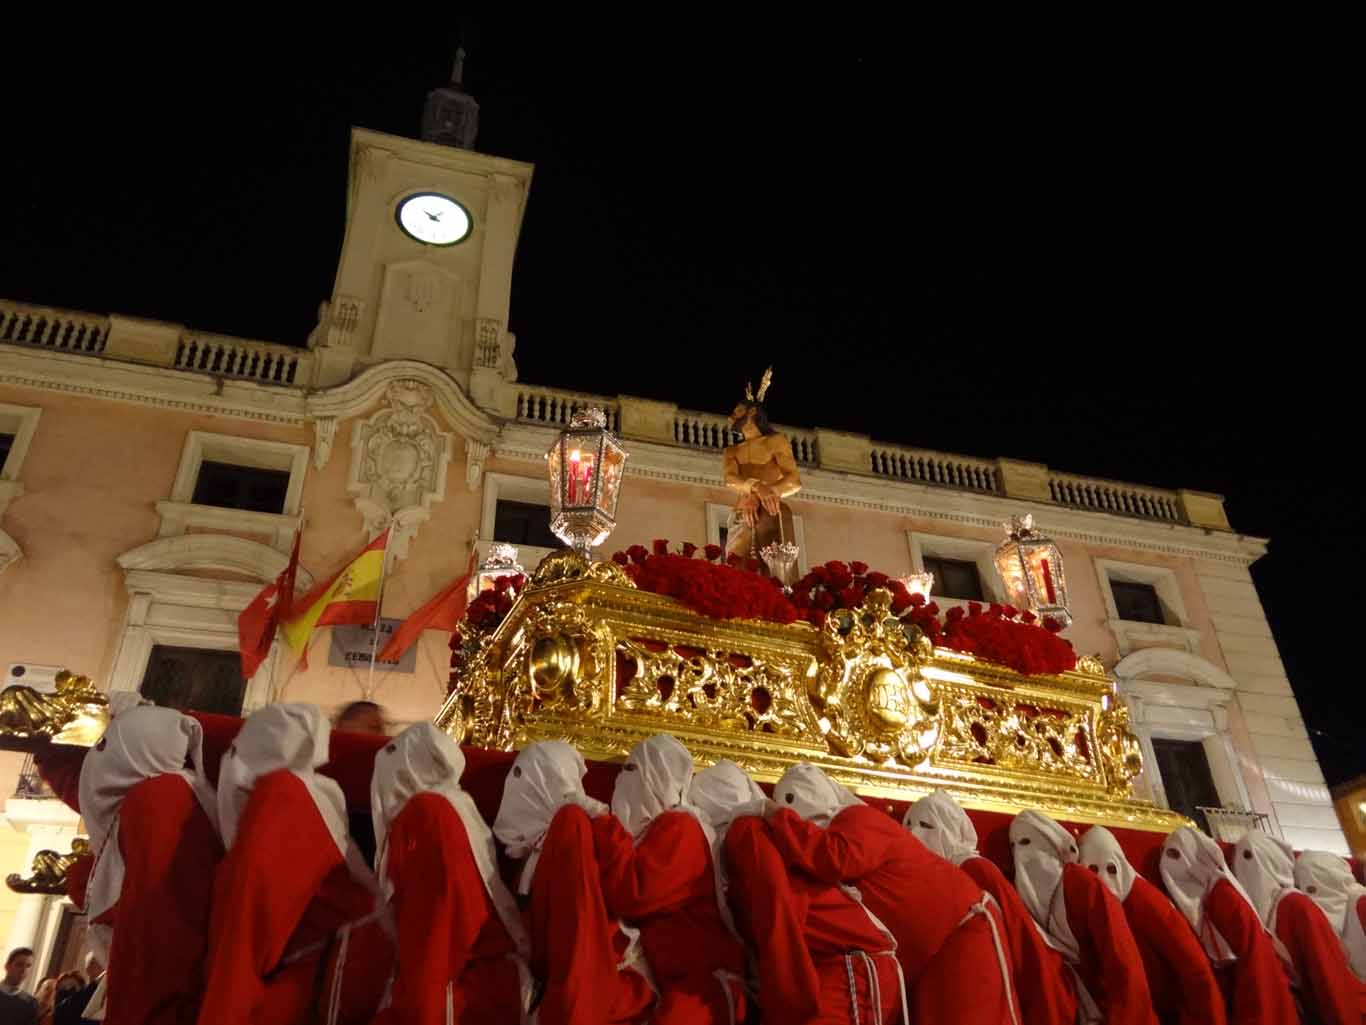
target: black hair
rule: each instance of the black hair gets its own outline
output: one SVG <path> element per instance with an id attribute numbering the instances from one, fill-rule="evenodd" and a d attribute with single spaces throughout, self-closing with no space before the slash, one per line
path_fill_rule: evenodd
<path id="1" fill-rule="evenodd" d="M 736 405 L 745 407 L 748 412 L 753 412 L 755 419 L 755 424 L 761 435 L 771 435 L 777 433 L 770 423 L 763 405 L 756 400 L 743 399 Z"/>
<path id="2" fill-rule="evenodd" d="M 18 947 L 10 951 L 5 963 L 6 967 L 13 963 L 16 958 L 23 956 L 34 956 L 34 952 L 32 948 L 24 947 Z"/>
<path id="3" fill-rule="evenodd" d="M 375 702 L 366 700 L 358 700 L 350 703 L 342 708 L 337 717 L 337 722 L 345 721 L 358 712 L 367 711 L 372 711 L 383 714 L 383 710 L 380 705 Z"/>

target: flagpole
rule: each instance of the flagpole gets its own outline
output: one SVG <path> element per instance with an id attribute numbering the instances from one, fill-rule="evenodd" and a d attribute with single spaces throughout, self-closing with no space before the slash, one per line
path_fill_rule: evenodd
<path id="1" fill-rule="evenodd" d="M 393 540 L 391 534 L 385 544 L 377 595 L 375 616 L 372 625 L 372 643 L 369 668 L 368 679 L 363 695 L 366 700 L 371 700 L 374 693 L 374 675 L 381 618 L 382 602 L 390 553 L 389 545 Z M 392 524 L 386 529 L 392 530 Z"/>

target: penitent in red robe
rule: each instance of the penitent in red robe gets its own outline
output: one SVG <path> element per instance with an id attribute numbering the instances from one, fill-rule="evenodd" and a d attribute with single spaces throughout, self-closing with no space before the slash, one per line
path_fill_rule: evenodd
<path id="1" fill-rule="evenodd" d="M 1062 884 L 1068 923 L 1080 949 L 1077 971 L 1083 983 L 1096 1002 L 1107 1025 L 1157 1025 L 1147 981 L 1143 961 L 1121 905 L 1099 877 L 1080 864 L 1068 863 L 1063 866 Z"/>
<path id="2" fill-rule="evenodd" d="M 303 782 L 287 769 L 260 776 L 244 809 L 233 845 L 218 868 L 209 932 L 207 985 L 197 1025 L 303 1025 L 325 1017 L 341 944 L 338 930 L 374 912 L 374 895 L 350 876 L 342 855 Z M 349 931 L 341 989 L 339 1023 L 361 1025 L 371 1020 L 389 977 L 393 957 L 392 946 L 376 921 Z M 316 951 L 282 966 L 282 961 L 317 945 Z M 325 950 L 327 964 L 319 966 Z"/>
<path id="3" fill-rule="evenodd" d="M 866 907 L 884 923 L 895 937 L 911 1000 L 911 1021 L 952 1021 L 959 1025 L 995 1025 L 1010 1020 L 1009 1007 L 1014 998 L 999 968 L 998 954 L 987 919 L 971 910 L 982 901 L 983 893 L 964 872 L 930 851 L 892 818 L 865 804 L 843 808 L 825 828 L 815 825 L 785 807 L 775 812 L 769 823 L 775 846 L 789 866 L 827 884 L 850 883 L 859 889 Z M 998 909 L 990 908 L 998 929 L 1005 936 Z"/>
<path id="4" fill-rule="evenodd" d="M 743 985 L 745 954 L 740 942 L 728 931 L 720 915 L 710 845 L 698 820 L 686 811 L 662 813 L 649 824 L 637 845 L 615 816 L 602 815 L 591 822 L 608 916 L 626 920 L 637 928 L 659 992 L 659 1001 L 650 1019 L 654 1025 L 709 1025 L 744 1020 Z"/>
<path id="5" fill-rule="evenodd" d="M 514 959 L 515 944 L 491 902 L 474 858 L 464 824 L 452 804 L 443 795 L 427 792 L 410 797 L 390 826 L 386 872 L 393 886 L 392 904 L 398 936 L 398 972 L 394 982 L 390 1007 L 375 1018 L 375 1025 L 444 1025 L 446 1021 L 448 982 L 451 990 L 452 1022 L 479 1025 L 492 1021 L 515 1023 L 521 1018 L 521 983 Z"/>
<path id="6" fill-rule="evenodd" d="M 1145 879 L 1136 876 L 1122 907 L 1140 953 L 1154 1009 L 1161 1025 L 1224 1025 L 1227 1020 L 1223 997 L 1208 957 L 1186 919 L 1164 894 Z"/>
<path id="7" fill-rule="evenodd" d="M 185 777 L 162 774 L 131 787 L 120 805 L 118 839 L 125 872 L 118 902 L 101 920 L 113 926 L 104 1025 L 194 1025 L 204 984 L 203 967 L 212 896 L 213 870 L 224 854 L 214 828 Z"/>
<path id="8" fill-rule="evenodd" d="M 1046 942 L 1018 893 L 993 862 L 983 856 L 973 856 L 961 862 L 958 867 L 997 901 L 1001 911 L 1019 1004 L 1021 1021 L 1030 1025 L 1074 1025 L 1077 1019 L 1077 998 L 1071 974 L 1061 953 Z"/>
<path id="9" fill-rule="evenodd" d="M 633 970 L 617 970 L 624 948 L 622 933 L 606 911 L 590 819 L 578 805 L 566 805 L 557 811 L 544 838 L 531 885 L 528 913 L 532 971 L 543 989 L 536 1009 L 539 1025 L 622 1025 L 647 1021 L 655 997 L 643 976 Z"/>
<path id="10" fill-rule="evenodd" d="M 762 819 L 755 817 L 735 818 L 725 837 L 724 848 L 730 880 L 730 901 L 738 927 L 757 955 L 763 1020 L 798 1025 L 843 1025 L 880 1020 L 889 1023 L 899 1020 L 901 991 L 893 956 L 872 956 L 871 963 L 881 1000 L 876 1008 L 868 972 L 869 962 L 851 952 L 879 955 L 889 947 L 885 934 L 875 926 L 863 908 L 840 888 L 787 870 Z"/>
<path id="11" fill-rule="evenodd" d="M 1279 901 L 1275 915 L 1276 934 L 1290 955 L 1300 982 L 1300 993 L 1309 1019 L 1319 1025 L 1362 1025 L 1362 1015 L 1358 1005 L 1360 985 L 1350 971 L 1340 941 L 1328 919 L 1307 894 L 1292 891 Z"/>
<path id="12" fill-rule="evenodd" d="M 1215 969 L 1225 993 L 1229 1025 L 1282 1025 L 1298 1021 L 1298 1015 L 1285 972 L 1272 940 L 1252 905 L 1225 879 L 1220 879 L 1205 898 L 1205 910 L 1209 923 L 1225 940 L 1235 958 L 1232 962 Z"/>

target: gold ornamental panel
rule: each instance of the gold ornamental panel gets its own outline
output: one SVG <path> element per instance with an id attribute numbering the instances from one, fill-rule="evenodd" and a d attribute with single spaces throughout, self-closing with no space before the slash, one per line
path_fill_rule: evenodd
<path id="1" fill-rule="evenodd" d="M 809 625 L 709 619 L 664 596 L 638 591 L 614 563 L 588 563 L 570 551 L 549 556 L 499 627 L 486 635 L 461 624 L 467 647 L 457 683 L 435 722 L 464 743 L 510 751 L 547 738 L 568 740 L 589 759 L 622 760 L 637 741 L 663 731 L 679 737 L 703 764 L 730 757 L 760 780 L 773 781 L 792 763 L 810 761 L 865 795 L 911 800 L 935 788 L 947 788 L 968 806 L 1011 812 L 1030 807 L 1067 819 L 1165 831 L 1187 823 L 1183 817 L 1133 798 L 1132 781 L 1141 767 L 1141 754 L 1110 680 L 1096 659 L 1082 659 L 1076 672 L 1030 677 L 939 647 L 892 614 L 889 593 L 875 589 L 858 609 L 836 611 L 820 630 Z"/>

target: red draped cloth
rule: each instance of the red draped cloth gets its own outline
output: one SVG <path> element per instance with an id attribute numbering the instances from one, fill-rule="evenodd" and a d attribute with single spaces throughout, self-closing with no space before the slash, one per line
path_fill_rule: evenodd
<path id="1" fill-rule="evenodd" d="M 1159 889 L 1141 877 L 1136 877 L 1122 907 L 1139 949 L 1154 1009 L 1161 1025 L 1223 1025 L 1227 1021 L 1223 997 L 1208 957 L 1185 917 Z"/>
<path id="2" fill-rule="evenodd" d="M 118 903 L 101 919 L 113 927 L 104 1022 L 108 1025 L 194 1025 L 204 985 L 203 966 L 208 929 L 214 868 L 224 854 L 215 830 L 187 780 L 177 775 L 163 775 L 141 782 L 128 791 L 119 808 L 118 840 L 125 872 Z"/>
<path id="3" fill-rule="evenodd" d="M 965 859 L 958 867 L 996 900 L 1001 910 L 1019 1004 L 1021 1021 L 1030 1025 L 1075 1025 L 1077 1017 L 1077 1000 L 1074 983 L 1061 953 L 1046 942 L 1018 893 L 992 861 L 980 856 Z"/>
<path id="4" fill-rule="evenodd" d="M 869 963 L 851 953 L 879 954 L 888 950 L 887 938 L 858 903 L 837 886 L 788 871 L 762 818 L 741 816 L 732 823 L 724 840 L 724 850 L 730 881 L 730 900 L 737 926 L 757 954 L 762 1020 L 795 1025 L 846 1025 L 877 1020 L 878 1012 L 885 1023 L 896 1022 L 900 1013 L 900 985 L 893 957 L 875 956 L 870 959 L 880 999 L 876 1000 L 868 973 Z"/>
<path id="5" fill-rule="evenodd" d="M 1275 914 L 1276 934 L 1290 955 L 1299 978 L 1300 994 L 1308 1020 L 1315 1025 L 1361 1025 L 1363 1018 L 1358 1004 L 1360 985 L 1350 971 L 1341 943 L 1328 919 L 1307 894 L 1292 891 L 1280 900 Z"/>
<path id="6" fill-rule="evenodd" d="M 490 900 L 472 852 L 464 824 L 449 800 L 438 794 L 422 792 L 409 799 L 390 825 L 386 873 L 393 886 L 392 904 L 398 939 L 398 970 L 393 987 L 391 1006 L 375 1018 L 375 1025 L 446 1025 L 448 983 L 453 1021 L 465 1025 L 519 1021 L 521 1014 L 521 981 L 513 956 L 516 946 Z"/>
<path id="7" fill-rule="evenodd" d="M 912 1021 L 952 1021 L 961 1025 L 998 1025 L 1009 1020 L 1007 979 L 1002 979 L 990 925 L 983 916 L 970 913 L 983 894 L 965 873 L 931 852 L 891 817 L 867 805 L 844 807 L 824 829 L 783 808 L 776 810 L 769 823 L 775 846 L 789 866 L 827 884 L 850 883 L 858 888 L 865 904 L 893 933 L 911 997 Z"/>
<path id="8" fill-rule="evenodd" d="M 1251 904 L 1226 880 L 1219 880 L 1205 899 L 1205 909 L 1209 922 L 1227 942 L 1235 958 L 1234 962 L 1219 966 L 1216 972 L 1226 997 L 1229 1025 L 1283 1025 L 1296 1022 L 1298 1017 L 1286 974 L 1269 934 Z"/>
<path id="9" fill-rule="evenodd" d="M 624 937 L 606 910 L 594 847 L 593 828 L 584 809 L 569 804 L 557 812 L 544 839 L 531 886 L 528 914 L 532 972 L 543 988 L 537 1010 L 539 1025 L 622 1025 L 646 1022 L 655 998 L 644 978 L 634 970 L 617 970 L 624 948 Z"/>
<path id="10" fill-rule="evenodd" d="M 650 1020 L 657 1025 L 708 1025 L 732 1022 L 732 1007 L 738 1020 L 743 1018 L 743 979 L 746 958 L 740 942 L 727 930 L 719 910 L 710 844 L 698 820 L 687 812 L 667 812 L 653 819 L 637 844 L 614 816 L 603 815 L 592 821 L 596 855 L 600 866 L 603 894 L 608 915 L 625 920 L 638 930 L 661 997 Z"/>
<path id="11" fill-rule="evenodd" d="M 334 989 L 336 972 L 341 969 L 339 1023 L 367 1024 L 375 1012 L 391 970 L 393 954 L 390 942 L 376 922 L 355 928 L 347 938 L 345 963 L 340 965 L 340 929 L 373 913 L 374 895 L 354 879 L 304 784 L 289 770 L 278 770 L 258 778 L 244 809 L 235 839 L 217 872 L 208 937 L 208 979 L 198 1025 L 303 1025 L 323 1016 Z"/>
<path id="12" fill-rule="evenodd" d="M 1063 889 L 1068 923 L 1080 947 L 1079 975 L 1099 1007 L 1107 1025 L 1157 1025 L 1147 984 L 1143 961 L 1121 905 L 1098 876 L 1079 864 L 1070 863 L 1063 866 Z"/>

